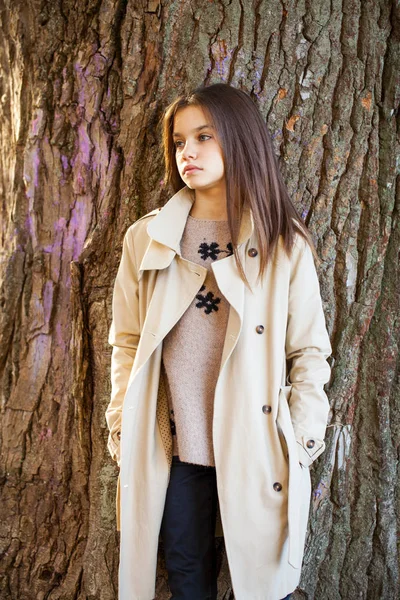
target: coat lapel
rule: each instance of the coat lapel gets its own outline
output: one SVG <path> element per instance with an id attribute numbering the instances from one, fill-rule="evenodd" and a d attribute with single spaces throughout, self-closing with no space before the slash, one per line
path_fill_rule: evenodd
<path id="1" fill-rule="evenodd" d="M 182 258 L 180 248 L 180 243 L 187 219 L 195 197 L 186 185 L 174 195 L 151 221 L 147 227 L 147 232 L 150 238 L 139 267 L 139 281 L 145 272 L 149 271 L 149 277 L 155 277 L 154 287 L 149 304 L 146 311 L 146 315 L 134 368 L 136 373 L 143 366 L 163 339 L 183 314 L 201 287 L 207 274 L 207 269 Z"/>
<path id="2" fill-rule="evenodd" d="M 220 373 L 224 366 L 235 346 L 239 337 L 242 326 L 244 307 L 244 283 L 238 273 L 234 256 L 232 255 L 212 264 L 213 269 L 218 287 L 230 305 L 230 308 L 224 345 L 221 360 Z"/>
<path id="3" fill-rule="evenodd" d="M 207 269 L 198 265 L 194 265 L 178 256 L 175 256 L 168 269 L 161 270 L 157 273 L 155 285 L 141 334 L 140 342 L 134 368 L 136 372 L 145 363 L 156 348 L 184 313 L 201 287 L 207 274 Z"/>
<path id="4" fill-rule="evenodd" d="M 224 346 L 221 361 L 220 372 L 222 370 L 231 353 L 236 345 L 241 331 L 244 311 L 244 304 L 245 284 L 239 273 L 234 255 L 233 255 L 212 263 L 212 267 L 217 283 L 218 287 L 229 303 L 232 310 L 230 310 Z M 238 245 L 239 257 L 246 272 L 246 244 L 253 234 L 254 226 L 252 215 L 250 209 L 245 209 L 242 220 L 238 238 Z"/>
<path id="5" fill-rule="evenodd" d="M 141 280 L 144 271 L 149 270 L 159 270 L 167 268 L 171 263 L 175 256 L 176 252 L 172 249 L 162 245 L 156 241 L 151 239 L 146 249 L 142 260 L 139 269 L 138 279 Z"/>
<path id="6" fill-rule="evenodd" d="M 158 214 L 152 219 L 147 227 L 147 232 L 150 238 L 150 240 L 143 257 L 139 269 L 139 280 L 145 270 L 159 270 L 164 269 L 170 265 L 176 254 L 181 256 L 180 243 L 186 223 L 188 215 L 194 202 L 195 197 L 192 190 L 186 186 L 173 195 L 171 198 L 162 208 Z"/>

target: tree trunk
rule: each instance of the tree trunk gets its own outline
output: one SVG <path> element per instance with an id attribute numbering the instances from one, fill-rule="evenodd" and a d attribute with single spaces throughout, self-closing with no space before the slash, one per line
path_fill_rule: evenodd
<path id="1" fill-rule="evenodd" d="M 229 82 L 250 92 L 266 119 L 291 197 L 312 231 L 321 260 L 318 270 L 333 350 L 333 375 L 327 391 L 332 407 L 326 451 L 312 468 L 313 493 L 302 581 L 293 599 L 394 599 L 399 597 L 398 551 L 400 410 L 399 331 L 400 239 L 398 137 L 400 7 L 396 0 L 221 1 L 70 1 L 0 0 L 2 35 L 0 43 L 0 174 L 2 209 L 1 312 L 1 537 L 0 598 L 18 600 L 113 600 L 117 598 L 119 537 L 115 522 L 116 467 L 106 449 L 107 432 L 104 414 L 109 400 L 111 347 L 107 344 L 113 286 L 126 228 L 141 215 L 164 203 L 171 195 L 163 186 L 163 165 L 159 122 L 163 109 L 176 95 L 203 83 Z M 219 540 L 219 598 L 233 599 L 223 541 Z M 157 600 L 169 598 L 161 547 L 157 580 Z"/>

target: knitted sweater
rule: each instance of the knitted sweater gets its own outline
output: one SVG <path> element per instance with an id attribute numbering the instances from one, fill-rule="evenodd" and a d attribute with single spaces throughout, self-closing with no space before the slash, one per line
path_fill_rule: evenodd
<path id="1" fill-rule="evenodd" d="M 181 253 L 183 258 L 206 267 L 208 272 L 205 280 L 189 307 L 164 339 L 163 346 L 163 365 L 170 416 L 170 420 L 173 443 L 173 454 L 178 455 L 182 461 L 202 465 L 215 466 L 213 450 L 212 431 L 214 396 L 221 360 L 230 306 L 219 290 L 211 266 L 212 262 L 232 254 L 229 230 L 227 221 L 202 220 L 189 215 L 181 241 Z"/>

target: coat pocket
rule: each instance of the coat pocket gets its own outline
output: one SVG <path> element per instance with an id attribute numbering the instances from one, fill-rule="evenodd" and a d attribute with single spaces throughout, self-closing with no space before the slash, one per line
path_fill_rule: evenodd
<path id="1" fill-rule="evenodd" d="M 289 407 L 289 402 L 291 391 L 291 386 L 281 386 L 279 392 L 279 403 L 278 408 L 277 423 L 285 439 L 289 461 L 288 505 L 289 548 L 289 563 L 296 569 L 300 569 L 302 564 L 304 541 L 302 535 L 304 524 L 301 514 L 304 499 L 302 493 L 302 472 L 297 453 L 297 445 Z"/>
<path id="2" fill-rule="evenodd" d="M 289 402 L 292 386 L 281 386 L 279 392 L 279 397 L 278 412 L 276 421 L 279 433 L 285 453 L 286 457 L 293 466 L 300 467 L 298 459 L 297 445 L 289 407 Z"/>

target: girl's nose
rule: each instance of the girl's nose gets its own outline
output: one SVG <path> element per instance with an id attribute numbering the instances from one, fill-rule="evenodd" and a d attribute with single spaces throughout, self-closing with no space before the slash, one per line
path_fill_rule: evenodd
<path id="1" fill-rule="evenodd" d="M 195 157 L 197 153 L 195 149 L 194 144 L 191 142 L 186 142 L 185 146 L 182 153 L 185 158 L 194 157 Z"/>

